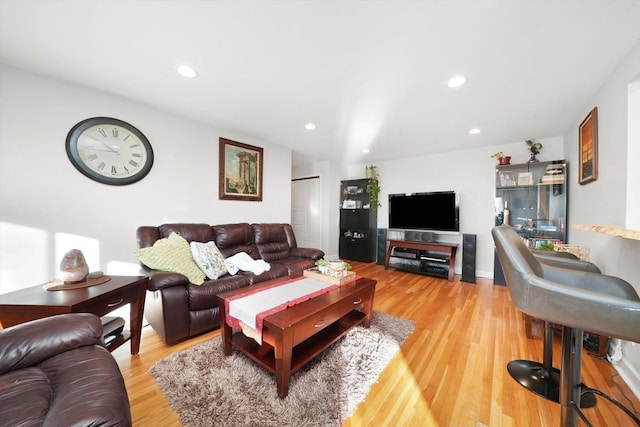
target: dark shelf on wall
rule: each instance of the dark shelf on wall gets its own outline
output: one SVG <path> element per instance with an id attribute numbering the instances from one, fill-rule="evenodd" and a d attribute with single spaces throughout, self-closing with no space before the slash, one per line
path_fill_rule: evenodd
<path id="1" fill-rule="evenodd" d="M 339 254 L 341 259 L 365 262 L 372 262 L 376 260 L 377 235 L 377 207 L 371 203 L 370 195 L 371 179 L 342 180 L 340 186 L 340 221 Z"/>

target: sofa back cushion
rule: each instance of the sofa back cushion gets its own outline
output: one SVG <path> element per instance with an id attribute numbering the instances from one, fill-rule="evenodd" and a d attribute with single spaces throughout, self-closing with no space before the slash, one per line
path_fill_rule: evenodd
<path id="1" fill-rule="evenodd" d="M 214 240 L 214 233 L 211 226 L 207 224 L 185 223 L 176 223 L 172 224 L 163 224 L 158 227 L 159 233 L 159 238 L 165 238 L 170 236 L 172 232 L 174 232 L 184 238 L 189 244 L 193 241 L 205 243 Z"/>
<path id="2" fill-rule="evenodd" d="M 227 258 L 240 252 L 245 252 L 250 255 L 253 259 L 259 259 L 260 256 L 255 245 L 253 228 L 247 223 L 239 223 L 237 224 L 225 224 L 213 226 L 216 245 L 225 258 Z"/>
<path id="3" fill-rule="evenodd" d="M 282 224 L 252 224 L 257 249 L 262 259 L 268 262 L 278 261 L 277 260 L 289 258 L 291 254 L 288 239 Z"/>

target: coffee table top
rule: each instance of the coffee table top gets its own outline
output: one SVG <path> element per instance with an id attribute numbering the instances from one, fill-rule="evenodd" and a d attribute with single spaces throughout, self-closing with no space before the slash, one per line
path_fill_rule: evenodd
<path id="1" fill-rule="evenodd" d="M 358 277 L 355 281 L 344 284 L 326 293 L 316 296 L 305 301 L 268 316 L 264 320 L 265 325 L 268 324 L 272 328 L 283 329 L 302 320 L 311 316 L 315 313 L 320 312 L 339 301 L 370 287 L 375 287 L 377 281 L 368 278 Z M 224 303 L 225 299 L 247 291 L 247 288 L 242 288 L 218 294 L 217 298 L 220 303 Z M 272 285 L 279 282 L 283 282 L 292 278 L 286 277 L 265 282 L 251 286 L 254 290 Z"/>

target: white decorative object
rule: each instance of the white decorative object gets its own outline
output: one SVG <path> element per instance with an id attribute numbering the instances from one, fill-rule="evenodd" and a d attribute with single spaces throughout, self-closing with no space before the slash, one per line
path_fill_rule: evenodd
<path id="1" fill-rule="evenodd" d="M 77 249 L 72 249 L 64 255 L 60 265 L 60 271 L 61 279 L 66 283 L 81 282 L 85 280 L 89 273 L 89 269 L 82 252 Z"/>

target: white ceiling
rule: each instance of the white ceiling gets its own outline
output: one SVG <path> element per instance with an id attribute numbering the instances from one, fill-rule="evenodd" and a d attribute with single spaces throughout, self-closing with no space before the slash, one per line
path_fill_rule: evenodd
<path id="1" fill-rule="evenodd" d="M 294 165 L 313 159 L 349 158 L 351 162 L 363 163 L 563 135 L 584 112 L 589 100 L 632 47 L 640 40 L 640 1 L 593 0 L 331 1 L 146 1 L 0 0 L 0 62 L 5 64 L 109 92 L 212 125 L 288 147 L 294 151 Z M 189 81 L 174 71 L 183 62 L 194 66 L 201 75 Z M 445 82 L 454 74 L 465 74 L 469 83 L 458 89 L 448 89 Z M 473 127 L 482 127 L 482 133 L 472 137 L 466 132 Z M 303 129 L 306 122 L 318 124 L 314 132 Z"/>

